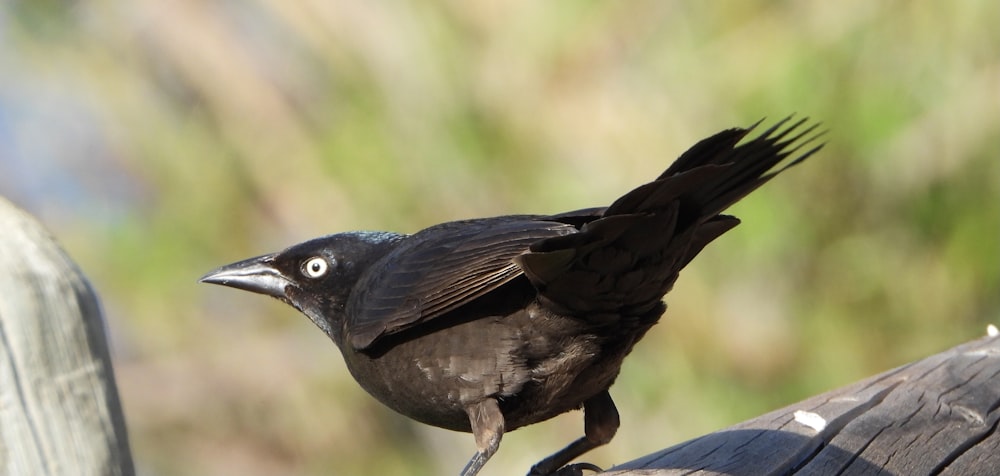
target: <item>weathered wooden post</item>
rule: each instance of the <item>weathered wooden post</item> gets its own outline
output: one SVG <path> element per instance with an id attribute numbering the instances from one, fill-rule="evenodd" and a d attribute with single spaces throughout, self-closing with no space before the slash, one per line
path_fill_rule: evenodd
<path id="1" fill-rule="evenodd" d="M 81 272 L 37 221 L 0 197 L 0 470 L 6 475 L 133 475 L 134 471 L 124 419 L 114 378 L 103 318 L 97 297 Z"/>
<path id="2" fill-rule="evenodd" d="M 847 386 L 814 397 L 711 434 L 688 441 L 614 468 L 602 474 L 619 476 L 646 475 L 852 475 L 1000 475 L 1000 337 L 990 336 L 955 347 L 949 350 Z"/>

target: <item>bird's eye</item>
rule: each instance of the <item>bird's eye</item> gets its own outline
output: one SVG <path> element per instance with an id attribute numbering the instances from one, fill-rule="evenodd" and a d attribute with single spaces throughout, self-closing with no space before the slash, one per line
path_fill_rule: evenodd
<path id="1" fill-rule="evenodd" d="M 328 269 L 328 264 L 325 258 L 319 257 L 315 257 L 306 261 L 302 267 L 302 271 L 304 275 L 310 278 L 319 278 L 326 274 Z"/>

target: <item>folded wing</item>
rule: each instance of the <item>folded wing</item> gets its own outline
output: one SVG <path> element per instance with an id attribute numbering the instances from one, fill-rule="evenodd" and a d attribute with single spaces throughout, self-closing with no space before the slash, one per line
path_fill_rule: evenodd
<path id="1" fill-rule="evenodd" d="M 428 322 L 478 298 L 522 275 L 522 270 L 514 261 L 515 257 L 527 251 L 529 246 L 536 241 L 577 232 L 572 224 L 543 220 L 530 216 L 510 216 L 444 223 L 421 231 L 413 235 L 371 269 L 357 285 L 349 303 L 351 344 L 361 350 L 370 346 L 381 336 L 388 335 Z"/>

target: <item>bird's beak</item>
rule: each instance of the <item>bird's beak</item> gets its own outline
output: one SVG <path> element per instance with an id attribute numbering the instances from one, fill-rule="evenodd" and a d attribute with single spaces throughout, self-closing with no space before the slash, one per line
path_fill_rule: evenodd
<path id="1" fill-rule="evenodd" d="M 200 278 L 200 282 L 223 285 L 256 293 L 268 295 L 287 300 L 286 287 L 291 284 L 291 280 L 273 267 L 274 255 L 264 255 L 223 266 L 212 271 Z"/>

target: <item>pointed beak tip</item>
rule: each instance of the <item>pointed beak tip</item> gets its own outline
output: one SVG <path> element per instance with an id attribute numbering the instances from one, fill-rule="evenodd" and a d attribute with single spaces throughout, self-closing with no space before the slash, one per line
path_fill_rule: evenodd
<path id="1" fill-rule="evenodd" d="M 202 276 L 202 277 L 198 278 L 197 282 L 201 283 L 218 284 L 222 284 L 222 280 L 215 279 L 215 272 L 213 271 Z"/>
<path id="2" fill-rule="evenodd" d="M 196 280 L 200 283 L 219 284 L 225 284 L 227 281 L 225 275 L 233 265 L 227 265 L 212 270 L 202 276 Z"/>

